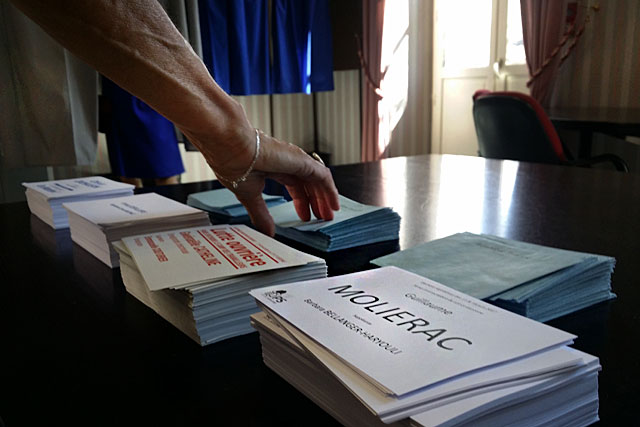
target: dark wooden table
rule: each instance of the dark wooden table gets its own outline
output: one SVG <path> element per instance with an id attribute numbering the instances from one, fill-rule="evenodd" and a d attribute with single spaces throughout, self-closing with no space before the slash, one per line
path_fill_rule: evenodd
<path id="1" fill-rule="evenodd" d="M 181 426 L 204 425 L 335 425 L 334 420 L 263 365 L 257 332 L 202 348 L 125 291 L 118 270 L 109 269 L 71 241 L 67 231 L 55 232 L 30 214 L 25 203 L 0 204 L 0 416 L 8 426 L 59 425 L 174 425 Z M 637 425 L 640 390 L 640 186 L 640 176 L 613 171 L 530 164 L 470 157 L 432 155 L 388 160 L 333 168 L 340 193 L 365 203 L 391 206 L 403 216 L 399 242 L 350 250 L 328 257 L 332 275 L 372 267 L 367 261 L 375 256 L 457 232 L 489 233 L 523 241 L 614 256 L 618 260 L 612 285 L 619 298 L 560 318 L 548 323 L 578 335 L 575 347 L 600 357 L 603 368 L 600 377 L 601 425 Z M 209 182 L 156 188 L 156 192 L 184 201 L 188 193 L 212 188 L 217 184 Z"/>
<path id="2" fill-rule="evenodd" d="M 550 108 L 547 112 L 556 129 L 571 130 L 578 131 L 580 136 L 579 140 L 578 157 L 585 158 L 590 156 L 593 139 L 593 134 L 597 132 L 609 135 L 624 140 L 626 136 L 633 136 L 640 137 L 640 108 L 591 107 L 587 108 L 564 107 L 560 108 Z"/>

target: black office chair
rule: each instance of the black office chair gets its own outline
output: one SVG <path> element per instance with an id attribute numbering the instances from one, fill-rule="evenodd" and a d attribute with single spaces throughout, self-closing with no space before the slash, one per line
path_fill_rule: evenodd
<path id="1" fill-rule="evenodd" d="M 624 160 L 613 154 L 603 154 L 584 159 L 574 159 L 569 150 L 564 146 L 548 116 L 538 102 L 530 96 L 520 92 L 492 92 L 485 90 L 478 90 L 473 97 L 473 114 L 479 149 L 479 155 L 483 157 L 587 167 L 600 163 L 609 162 L 619 171 L 628 172 L 628 167 Z"/>

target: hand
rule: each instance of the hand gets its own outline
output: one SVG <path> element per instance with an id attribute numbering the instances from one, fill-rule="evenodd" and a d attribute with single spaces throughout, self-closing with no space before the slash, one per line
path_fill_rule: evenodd
<path id="1" fill-rule="evenodd" d="M 252 223 L 263 233 L 273 236 L 275 232 L 275 225 L 261 194 L 265 184 L 265 178 L 269 178 L 285 185 L 292 198 L 297 213 L 301 220 L 306 221 L 311 220 L 311 210 L 315 217 L 326 220 L 333 220 L 333 211 L 339 209 L 338 193 L 329 169 L 314 159 L 297 146 L 283 142 L 262 133 L 260 153 L 255 165 L 254 170 L 244 182 L 238 184 L 236 189 L 230 188 L 249 213 Z"/>
<path id="2" fill-rule="evenodd" d="M 315 160 L 298 147 L 284 142 L 260 132 L 260 151 L 252 172 L 248 177 L 235 188 L 226 179 L 220 179 L 221 183 L 231 190 L 248 211 L 251 221 L 258 230 L 272 237 L 275 233 L 275 225 L 262 196 L 266 178 L 272 179 L 284 185 L 293 199 L 295 210 L 302 221 L 311 220 L 311 210 L 315 217 L 327 220 L 333 219 L 333 211 L 339 209 L 338 193 L 329 169 L 321 163 Z M 236 127 L 237 132 L 232 138 L 236 143 L 224 145 L 236 148 L 232 154 L 229 149 L 223 153 L 216 149 L 217 154 L 203 152 L 213 170 L 223 177 L 230 179 L 237 179 L 247 170 L 255 155 L 256 146 L 254 129 L 249 132 L 241 132 Z M 196 145 L 203 147 L 208 146 L 197 141 Z"/>

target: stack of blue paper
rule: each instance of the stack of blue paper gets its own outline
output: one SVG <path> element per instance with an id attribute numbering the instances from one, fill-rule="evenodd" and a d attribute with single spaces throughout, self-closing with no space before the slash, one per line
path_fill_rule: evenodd
<path id="1" fill-rule="evenodd" d="M 269 209 L 276 225 L 276 234 L 322 251 L 328 252 L 380 242 L 398 239 L 400 223 L 400 216 L 389 207 L 380 207 L 362 204 L 340 195 L 341 209 L 334 214 L 334 219 L 329 221 L 314 219 L 305 222 L 299 219 L 292 202 L 286 203 Z"/>
<path id="2" fill-rule="evenodd" d="M 211 217 L 219 222 L 236 223 L 241 223 L 249 221 L 248 213 L 245 208 L 231 191 L 225 188 L 215 190 L 193 193 L 188 196 L 187 203 L 189 205 L 209 212 Z M 286 199 L 280 195 L 272 195 L 262 194 L 263 198 L 269 208 L 281 204 L 286 203 Z"/>
<path id="3" fill-rule="evenodd" d="M 611 257 L 565 250 L 521 242 L 488 235 L 478 235 L 470 233 L 460 233 L 375 259 L 372 263 L 379 266 L 393 265 L 416 273 L 468 294 L 509 310 L 539 321 L 546 321 L 615 297 L 611 290 L 611 277 L 615 264 L 615 259 Z"/>

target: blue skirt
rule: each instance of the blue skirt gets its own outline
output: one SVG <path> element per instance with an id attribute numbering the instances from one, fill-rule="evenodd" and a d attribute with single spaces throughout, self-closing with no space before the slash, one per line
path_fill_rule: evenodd
<path id="1" fill-rule="evenodd" d="M 178 146 L 174 125 L 142 101 L 127 92 L 103 76 L 102 81 L 102 95 L 109 100 L 112 110 L 112 120 L 105 131 L 112 173 L 118 176 L 147 179 L 168 177 L 181 174 L 185 171 Z"/>

